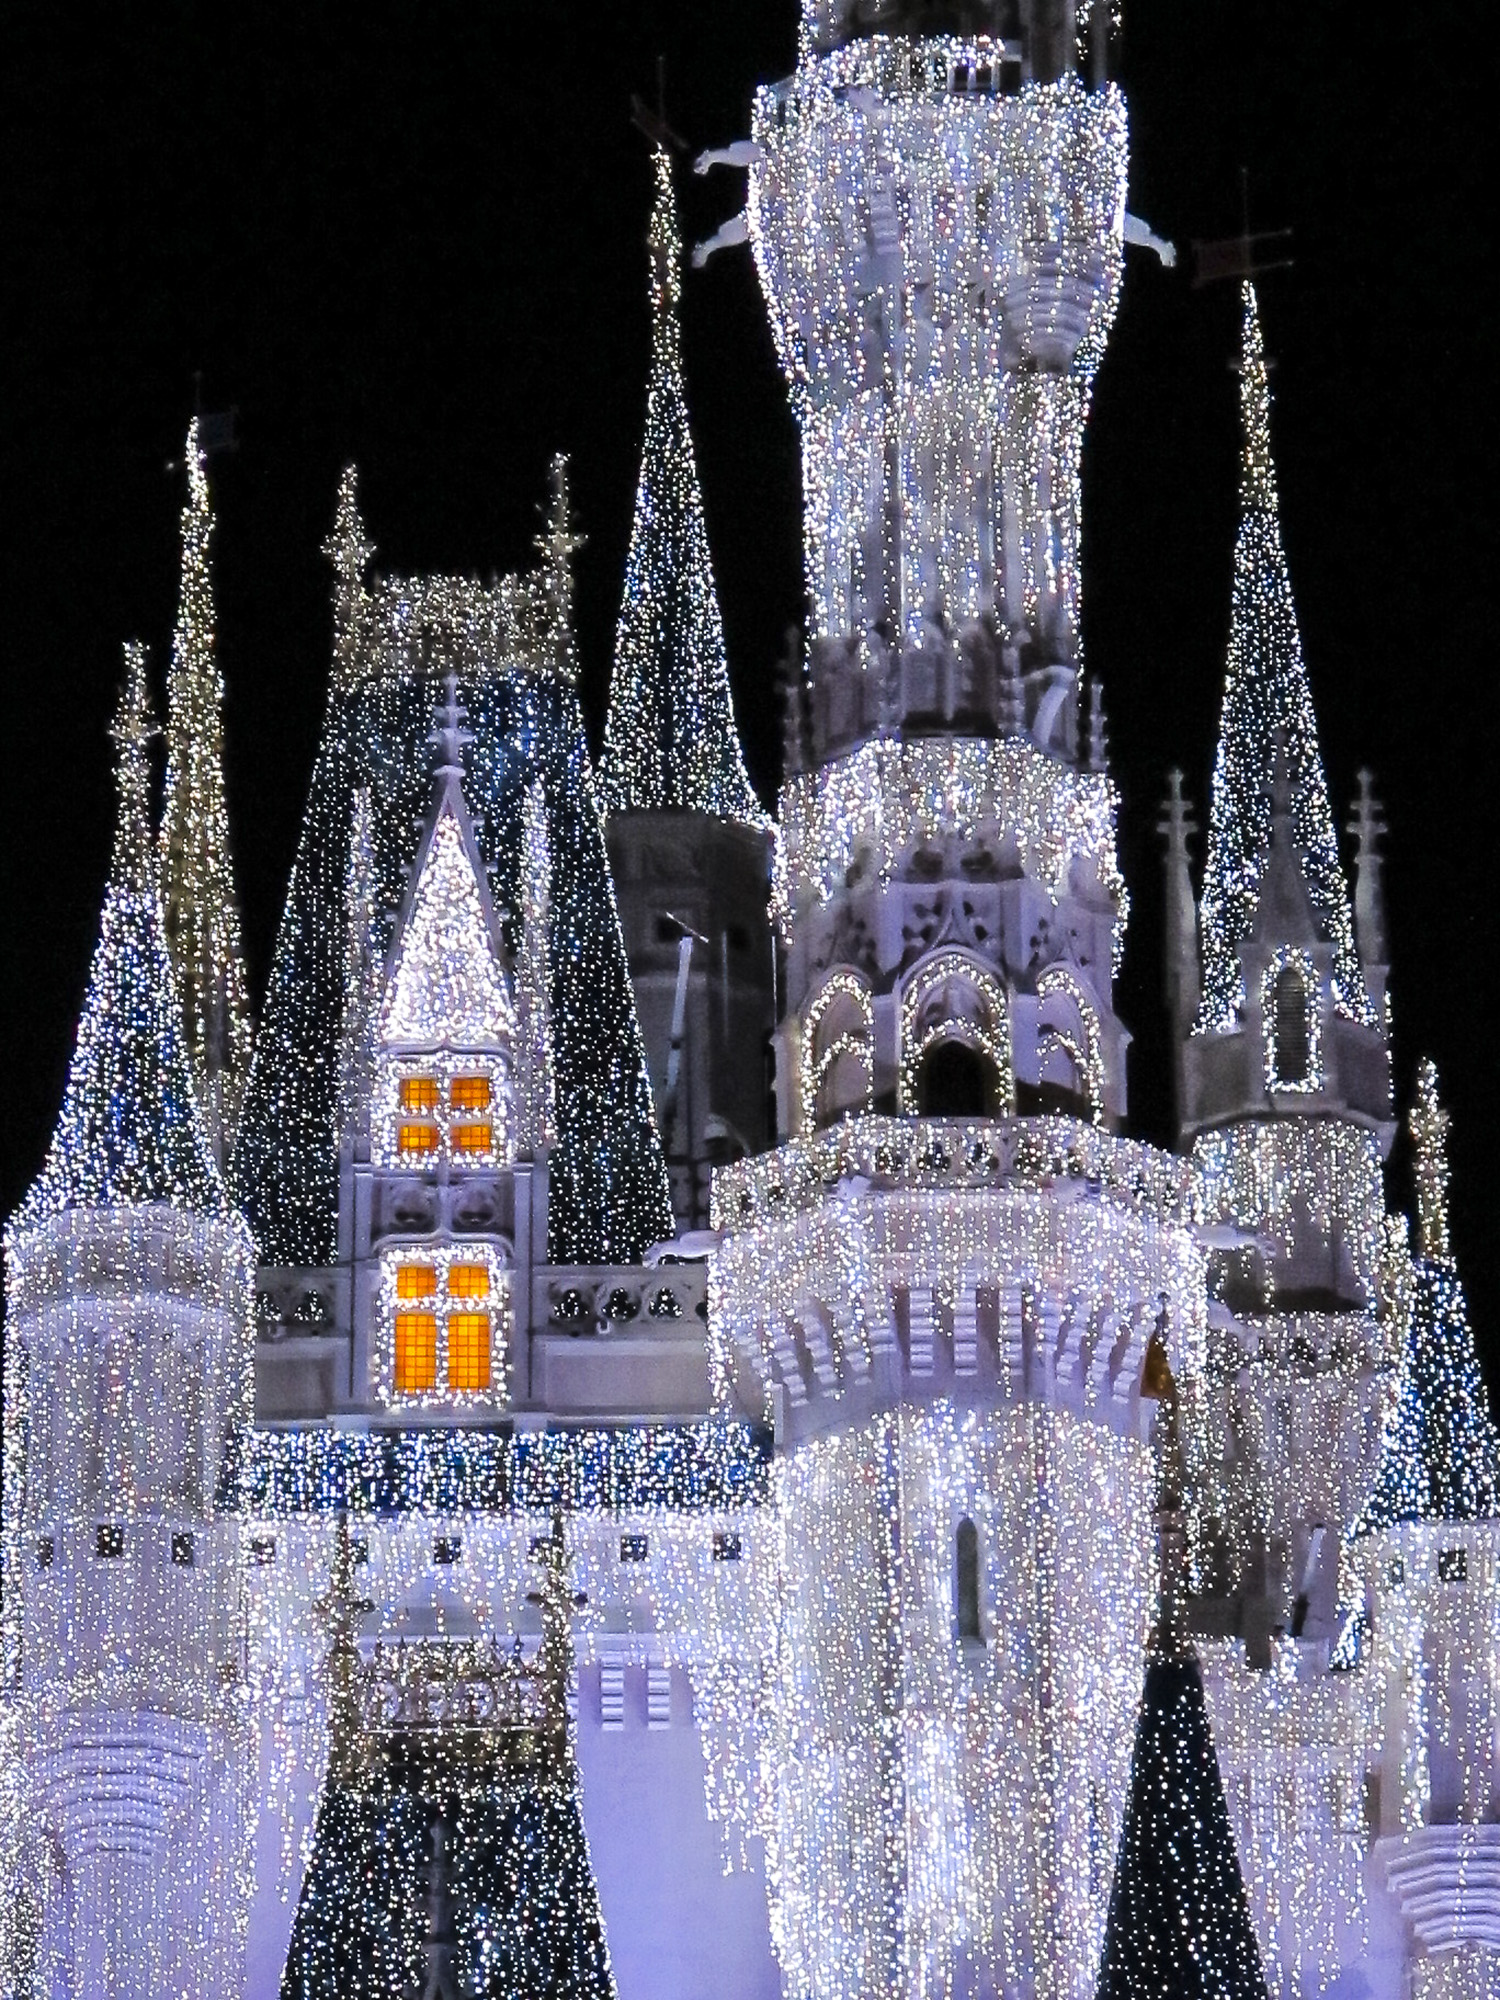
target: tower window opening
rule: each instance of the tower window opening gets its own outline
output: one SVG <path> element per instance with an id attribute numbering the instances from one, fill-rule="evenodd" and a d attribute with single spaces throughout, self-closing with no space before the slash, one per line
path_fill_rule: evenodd
<path id="1" fill-rule="evenodd" d="M 483 1299 L 489 1297 L 490 1281 L 488 1268 L 482 1264 L 455 1264 L 449 1266 L 447 1277 L 447 1290 L 450 1297 L 469 1299 Z"/>
<path id="2" fill-rule="evenodd" d="M 489 1389 L 491 1378 L 490 1315 L 482 1312 L 455 1312 L 448 1318 L 448 1387 L 456 1391 L 475 1392 Z"/>
<path id="3" fill-rule="evenodd" d="M 492 1102 L 492 1091 L 490 1079 L 483 1075 L 466 1075 L 453 1077 L 450 1090 L 450 1103 L 452 1111 L 469 1113 L 489 1110 Z"/>
<path id="4" fill-rule="evenodd" d="M 488 1153 L 492 1144 L 492 1127 L 488 1121 L 455 1123 L 451 1129 L 452 1150 L 456 1156 L 471 1156 Z"/>
<path id="5" fill-rule="evenodd" d="M 437 1111 L 439 1103 L 439 1087 L 436 1078 L 428 1076 L 412 1076 L 401 1079 L 399 1095 L 400 1109 L 405 1112 L 433 1113 Z"/>
<path id="6" fill-rule="evenodd" d="M 994 1064 L 982 1051 L 953 1036 L 934 1043 L 922 1056 L 918 1074 L 918 1103 L 921 1116 L 954 1118 L 995 1116 L 999 1105 L 999 1080 Z"/>
<path id="7" fill-rule="evenodd" d="M 1284 1085 L 1301 1085 L 1309 1082 L 1311 1069 L 1307 990 L 1302 972 L 1296 965 L 1286 964 L 1276 974 L 1272 991 L 1273 1030 L 1274 1042 L 1273 1081 Z"/>
<path id="8" fill-rule="evenodd" d="M 954 1603 L 955 1632 L 958 1640 L 981 1643 L 983 1639 L 980 1616 L 979 1551 L 977 1529 L 972 1519 L 966 1517 L 958 1525 L 955 1536 Z"/>
<path id="9" fill-rule="evenodd" d="M 429 1155 L 437 1150 L 439 1136 L 437 1127 L 433 1124 L 412 1122 L 402 1122 L 398 1129 L 398 1148 L 401 1155 L 408 1158 Z"/>
<path id="10" fill-rule="evenodd" d="M 433 1266 L 413 1263 L 404 1263 L 398 1267 L 396 1279 L 396 1292 L 399 1299 L 431 1298 L 436 1293 L 436 1272 Z"/>
<path id="11" fill-rule="evenodd" d="M 413 1393 L 434 1389 L 436 1380 L 436 1315 L 428 1311 L 401 1311 L 395 1317 L 395 1386 L 398 1392 Z"/>

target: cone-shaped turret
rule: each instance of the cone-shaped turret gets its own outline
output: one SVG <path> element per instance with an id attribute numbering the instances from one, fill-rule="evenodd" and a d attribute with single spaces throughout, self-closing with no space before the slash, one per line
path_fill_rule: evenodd
<path id="1" fill-rule="evenodd" d="M 222 756 L 223 682 L 216 655 L 209 545 L 214 527 L 196 417 L 188 428 L 185 459 L 189 490 L 182 518 L 180 595 L 168 687 L 166 780 L 160 851 L 163 920 L 182 1005 L 185 1037 L 200 1104 L 221 1165 L 232 1147 L 250 1061 L 252 1034 L 238 910 L 232 872 Z"/>
<path id="2" fill-rule="evenodd" d="M 1231 632 L 1224 702 L 1214 776 L 1201 919 L 1203 974 L 1198 1026 L 1204 1032 L 1231 1028 L 1243 996 L 1239 947 L 1253 926 L 1270 839 L 1270 792 L 1278 745 L 1290 798 L 1291 822 L 1312 908 L 1334 955 L 1334 998 L 1340 1012 L 1369 1025 L 1373 1019 L 1356 952 L 1347 893 L 1340 868 L 1327 787 L 1282 540 L 1270 435 L 1270 400 L 1266 364 L 1254 289 L 1245 282 L 1241 396 L 1244 436 L 1241 482 L 1241 521 L 1235 553 Z"/>
<path id="3" fill-rule="evenodd" d="M 1447 1215 L 1447 1115 L 1438 1103 L 1436 1066 L 1425 1060 L 1420 1067 L 1416 1102 L 1409 1116 L 1418 1204 L 1418 1248 L 1402 1378 L 1373 1493 L 1355 1531 L 1359 1535 L 1410 1522 L 1465 1522 L 1500 1517 L 1500 1437 L 1490 1416 L 1462 1288 L 1450 1251 Z"/>
<path id="4" fill-rule="evenodd" d="M 1266 1987 L 1209 1725 L 1199 1662 L 1185 1636 L 1184 1464 L 1175 1384 L 1159 1334 L 1148 1351 L 1142 1394 L 1156 1397 L 1157 1502 L 1160 1592 L 1133 1752 L 1130 1784 L 1100 1966 L 1096 2000 L 1266 2000 Z"/>
<path id="5" fill-rule="evenodd" d="M 113 733 L 118 749 L 119 812 L 108 889 L 59 1123 L 43 1170 L 10 1226 L 18 1232 L 61 1210 L 165 1204 L 187 1212 L 227 1215 L 228 1202 L 194 1091 L 156 885 L 150 824 L 148 743 L 155 732 L 147 689 L 144 647 L 126 647 L 126 678 Z"/>
<path id="6" fill-rule="evenodd" d="M 724 646 L 684 393 L 678 317 L 682 258 L 667 155 L 656 151 L 657 196 L 648 237 L 652 269 L 653 337 L 644 447 L 620 618 L 599 790 L 607 813 L 687 808 L 760 825 L 764 820 L 746 774 L 732 711 Z"/>

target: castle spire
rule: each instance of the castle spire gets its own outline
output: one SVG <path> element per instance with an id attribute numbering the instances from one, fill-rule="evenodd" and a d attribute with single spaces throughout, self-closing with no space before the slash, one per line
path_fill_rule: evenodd
<path id="1" fill-rule="evenodd" d="M 145 648 L 133 643 L 125 647 L 125 680 L 112 733 L 117 745 L 118 814 L 110 876 L 61 1113 L 44 1168 L 9 1227 L 22 1232 L 63 1209 L 163 1205 L 201 1214 L 228 1215 L 228 1202 L 194 1090 L 155 880 L 149 809 L 149 742 L 156 733 L 147 690 Z"/>
<path id="2" fill-rule="evenodd" d="M 643 453 L 616 643 L 616 654 L 600 779 L 601 798 L 608 814 L 657 809 L 696 810 L 761 826 L 765 821 L 748 780 L 733 716 L 723 638 L 684 393 L 679 324 L 681 249 L 667 153 L 659 148 L 654 157 L 657 192 L 649 233 L 653 319 L 652 356 Z"/>
<path id="3" fill-rule="evenodd" d="M 357 499 L 358 471 L 352 463 L 344 468 L 339 484 L 333 528 L 321 550 L 335 571 L 334 602 L 334 660 L 336 685 L 346 689 L 356 677 L 361 616 L 365 603 L 364 572 L 376 549 L 367 539 Z"/>
<path id="4" fill-rule="evenodd" d="M 1290 802 L 1292 828 L 1315 917 L 1332 948 L 1335 1003 L 1342 1013 L 1367 1025 L 1375 1025 L 1357 956 L 1347 892 L 1340 867 L 1315 718 L 1279 524 L 1279 506 L 1271 448 L 1268 374 L 1254 288 L 1247 280 L 1243 288 L 1241 521 L 1235 551 L 1231 630 L 1219 745 L 1214 774 L 1202 908 L 1203 990 L 1196 1027 L 1205 1033 L 1232 1027 L 1243 996 L 1239 950 L 1255 919 L 1270 842 L 1272 768 L 1279 744 Z"/>
<path id="5" fill-rule="evenodd" d="M 1491 1418 L 1462 1287 L 1451 1253 L 1448 1228 L 1447 1114 L 1439 1104 L 1435 1064 L 1425 1058 L 1419 1068 L 1416 1101 L 1409 1115 L 1418 1211 L 1418 1243 L 1408 1318 L 1406 1350 L 1396 1408 L 1388 1424 L 1374 1490 L 1354 1533 L 1360 1535 L 1411 1522 L 1465 1522 L 1500 1518 L 1500 1434 Z"/>
<path id="6" fill-rule="evenodd" d="M 232 1148 L 251 1057 L 252 1033 L 238 909 L 233 880 L 222 758 L 223 681 L 215 651 L 214 611 L 209 551 L 214 526 L 196 416 L 188 428 L 185 458 L 189 490 L 182 518 L 181 582 L 168 690 L 166 781 L 160 843 L 162 912 L 181 1002 L 186 1046 L 205 1120 L 221 1166 Z"/>

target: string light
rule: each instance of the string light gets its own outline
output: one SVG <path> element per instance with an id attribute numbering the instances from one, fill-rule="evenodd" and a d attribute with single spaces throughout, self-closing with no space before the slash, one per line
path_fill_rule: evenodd
<path id="1" fill-rule="evenodd" d="M 181 581 L 167 700 L 167 761 L 160 843 L 161 891 L 165 928 L 183 1008 L 185 1034 L 197 1095 L 221 1165 L 232 1151 L 251 1056 L 252 1030 L 232 869 L 222 755 L 223 678 L 217 660 L 209 548 L 213 526 L 204 458 L 195 417 L 188 428 L 185 456 L 189 493 L 182 517 Z"/>
<path id="2" fill-rule="evenodd" d="M 648 238 L 652 270 L 652 348 L 643 455 L 616 643 L 615 664 L 599 779 L 600 799 L 607 813 L 676 809 L 700 811 L 762 827 L 767 823 L 749 784 L 734 723 L 723 639 L 683 385 L 679 324 L 682 254 L 667 152 L 659 147 L 652 158 L 657 189 Z"/>

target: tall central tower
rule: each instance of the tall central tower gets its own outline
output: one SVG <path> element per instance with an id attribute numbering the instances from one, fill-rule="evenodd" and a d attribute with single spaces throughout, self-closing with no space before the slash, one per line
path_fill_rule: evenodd
<path id="1" fill-rule="evenodd" d="M 783 1482 L 772 1593 L 778 1652 L 758 1722 L 772 1929 L 790 1992 L 810 1996 L 1077 1996 L 1092 1994 L 1118 1837 L 1150 1599 L 1152 1516 L 1141 1364 L 1158 1329 L 1178 1370 L 1193 1373 L 1203 1335 L 1203 1265 L 1188 1225 L 1188 1167 L 1121 1139 L 1125 1042 L 1111 994 L 1125 911 L 1098 712 L 1081 727 L 1078 646 L 1079 455 L 1090 384 L 1116 300 L 1123 228 L 1126 120 L 1118 92 L 1082 78 L 1071 8 L 848 6 L 808 0 L 797 74 L 756 99 L 749 231 L 802 431 L 811 644 L 791 687 L 774 899 L 787 956 L 786 1011 L 777 1032 L 779 1149 L 716 1174 L 712 1325 L 722 1396 L 775 1422 Z"/>

